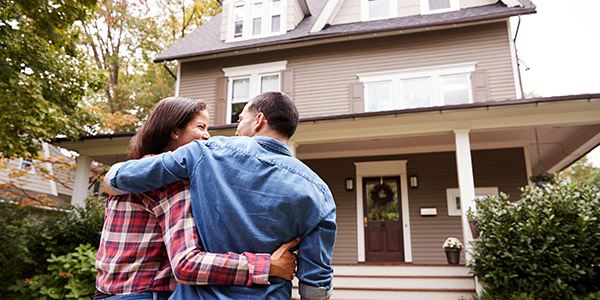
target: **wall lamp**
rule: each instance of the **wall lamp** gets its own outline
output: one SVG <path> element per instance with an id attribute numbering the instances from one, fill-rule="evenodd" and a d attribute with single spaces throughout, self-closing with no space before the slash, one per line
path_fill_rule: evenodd
<path id="1" fill-rule="evenodd" d="M 348 191 L 353 191 L 354 189 L 354 179 L 352 178 L 346 178 L 345 181 L 345 190 Z"/>
<path id="2" fill-rule="evenodd" d="M 409 186 L 414 189 L 418 188 L 418 177 L 415 175 L 411 175 L 409 178 Z"/>

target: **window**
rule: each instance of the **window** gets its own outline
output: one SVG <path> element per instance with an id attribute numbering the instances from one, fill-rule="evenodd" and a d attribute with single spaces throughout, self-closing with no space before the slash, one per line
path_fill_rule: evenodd
<path id="1" fill-rule="evenodd" d="M 243 0 L 235 2 L 231 8 L 231 12 L 229 16 L 230 20 L 228 29 L 227 42 L 270 36 L 285 33 L 285 17 L 287 0 Z"/>
<path id="2" fill-rule="evenodd" d="M 378 20 L 379 19 L 393 18 L 398 16 L 397 9 L 397 0 L 361 0 L 361 9 L 362 21 Z"/>
<path id="3" fill-rule="evenodd" d="M 444 12 L 452 11 L 460 9 L 460 5 L 459 0 L 421 0 L 421 10 L 422 14 L 428 14 Z"/>
<path id="4" fill-rule="evenodd" d="M 287 61 L 260 64 L 237 67 L 227 68 L 223 69 L 226 77 L 229 77 L 228 92 L 228 104 L 227 123 L 234 123 L 238 121 L 239 115 L 248 101 L 253 97 L 261 93 L 269 91 L 280 91 L 280 72 L 286 68 Z"/>
<path id="5" fill-rule="evenodd" d="M 473 102 L 471 88 L 470 73 L 474 71 L 475 63 L 467 63 L 465 64 L 392 71 L 363 74 L 358 74 L 359 79 L 365 86 L 364 93 L 365 111 L 370 112 L 388 110 L 450 105 L 469 103 Z"/>
<path id="6" fill-rule="evenodd" d="M 451 188 L 446 190 L 447 194 L 448 216 L 462 216 L 462 211 L 460 199 L 460 192 L 458 188 Z M 481 188 L 475 188 L 475 197 L 476 199 L 485 197 L 489 195 L 498 195 L 498 187 L 483 187 Z M 473 201 L 473 205 L 471 209 L 475 210 Z"/>
<path id="7" fill-rule="evenodd" d="M 33 159 L 26 159 L 21 159 L 20 168 L 21 169 L 26 170 L 29 172 L 27 173 L 33 174 L 35 173 L 35 169 L 33 165 L 32 160 Z"/>

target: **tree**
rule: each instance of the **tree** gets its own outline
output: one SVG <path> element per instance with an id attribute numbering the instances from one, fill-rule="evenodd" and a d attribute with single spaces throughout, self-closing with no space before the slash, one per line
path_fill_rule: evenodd
<path id="1" fill-rule="evenodd" d="M 584 156 L 563 171 L 560 176 L 564 179 L 569 179 L 574 181 L 580 183 L 596 186 L 596 187 L 600 188 L 600 168 L 595 168 L 589 161 L 588 163 L 587 157 Z"/>
<path id="2" fill-rule="evenodd" d="M 0 0 L 0 69 L 0 125 L 0 151 L 6 156 L 37 157 L 42 141 L 48 141 L 60 135 L 75 139 L 86 132 L 89 124 L 99 122 L 94 114 L 84 107 L 84 98 L 88 92 L 98 88 L 102 78 L 91 70 L 78 49 L 78 31 L 74 23 L 85 19 L 89 11 L 95 7 L 95 0 L 70 1 L 66 0 Z"/>

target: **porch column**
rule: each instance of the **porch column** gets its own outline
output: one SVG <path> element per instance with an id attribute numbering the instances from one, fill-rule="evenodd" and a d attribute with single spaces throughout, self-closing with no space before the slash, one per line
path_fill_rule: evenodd
<path id="1" fill-rule="evenodd" d="M 287 146 L 291 152 L 293 157 L 296 157 L 296 153 L 297 143 L 294 141 L 289 140 L 287 143 Z"/>
<path id="2" fill-rule="evenodd" d="M 77 166 L 75 174 L 75 181 L 71 201 L 72 205 L 81 207 L 85 207 L 85 199 L 87 198 L 88 192 L 89 177 L 92 158 L 84 155 L 80 155 L 77 159 Z"/>
<path id="3" fill-rule="evenodd" d="M 469 222 L 466 214 L 472 202 L 475 198 L 475 191 L 473 173 L 471 154 L 469 135 L 469 129 L 454 129 L 455 137 L 456 151 L 458 182 L 460 193 L 460 199 L 462 211 L 461 221 L 462 221 L 463 240 L 465 248 L 465 257 L 467 262 L 471 260 L 470 252 L 472 251 L 472 247 L 470 243 L 473 239 L 469 224 Z"/>

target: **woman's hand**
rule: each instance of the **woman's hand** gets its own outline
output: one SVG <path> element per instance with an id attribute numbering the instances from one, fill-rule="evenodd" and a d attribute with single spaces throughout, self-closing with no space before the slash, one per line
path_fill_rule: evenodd
<path id="1" fill-rule="evenodd" d="M 287 280 L 292 280 L 295 271 L 296 265 L 296 255 L 288 251 L 293 247 L 299 244 L 300 238 L 298 237 L 290 241 L 281 245 L 271 256 L 271 264 L 269 272 L 269 276 L 273 276 L 281 278 Z"/>

